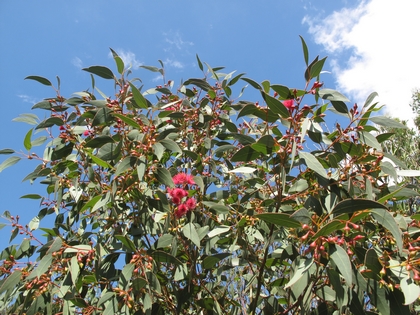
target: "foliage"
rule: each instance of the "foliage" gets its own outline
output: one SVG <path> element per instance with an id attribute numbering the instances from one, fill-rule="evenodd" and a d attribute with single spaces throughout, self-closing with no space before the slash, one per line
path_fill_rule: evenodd
<path id="1" fill-rule="evenodd" d="M 223 68 L 213 68 L 196 58 L 203 77 L 189 79 L 177 86 L 172 80 L 149 90 L 138 87 L 140 79 L 132 79 L 121 58 L 112 50 L 118 74 L 105 67 L 95 66 L 84 69 L 92 75 L 92 88 L 67 98 L 47 78 L 32 76 L 26 78 L 54 88 L 55 95 L 32 106 L 50 113 L 42 122 L 35 114 L 23 114 L 17 119 L 34 125 L 24 139 L 25 153 L 4 149 L 0 153 L 13 155 L 0 164 L 0 171 L 25 158 L 39 163 L 24 179 L 46 185 L 46 196 L 30 194 L 23 197 L 41 200 L 40 213 L 27 225 L 21 225 L 19 217 L 4 213 L 13 228 L 11 242 L 20 232 L 27 236 L 20 245 L 10 245 L 1 252 L 0 308 L 11 314 L 308 314 L 376 313 L 408 315 L 419 295 L 419 216 L 400 215 L 393 206 L 399 201 L 417 194 L 411 188 L 390 185 L 387 178 L 396 172 L 383 159 L 381 143 L 387 139 L 370 122 L 387 126 L 391 119 L 370 116 L 381 109 L 370 94 L 363 107 L 348 106 L 349 100 L 337 91 L 322 88 L 319 77 L 326 58 L 316 57 L 310 64 L 307 46 L 301 39 L 306 67 L 303 90 L 266 82 L 258 83 L 242 74 L 222 73 Z M 262 102 L 237 100 L 239 82 L 245 82 L 261 96 Z M 95 76 L 115 83 L 115 95 L 109 98 L 95 86 Z M 54 217 L 54 226 L 41 227 L 42 218 Z M 162 62 L 159 67 L 143 66 L 149 70 L 166 75 Z M 37 154 L 33 148 L 46 142 L 44 153 Z M 325 121 L 337 121 L 331 133 Z M 35 132 L 45 130 L 46 135 L 34 139 Z M 41 229 L 43 238 L 33 235 Z"/>

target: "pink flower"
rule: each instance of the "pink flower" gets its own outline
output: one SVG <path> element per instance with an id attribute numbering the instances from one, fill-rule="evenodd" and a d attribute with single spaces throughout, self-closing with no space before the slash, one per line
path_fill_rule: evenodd
<path id="1" fill-rule="evenodd" d="M 182 173 L 177 173 L 173 178 L 174 183 L 177 184 L 185 184 L 194 185 L 195 183 L 193 178 L 194 177 L 188 174 Z"/>
<path id="2" fill-rule="evenodd" d="M 177 205 L 180 204 L 181 200 L 181 199 L 175 196 L 176 197 L 172 197 L 172 202 Z"/>
<path id="3" fill-rule="evenodd" d="M 172 198 L 176 198 L 181 199 L 184 197 L 188 196 L 188 192 L 185 190 L 181 188 L 175 188 L 171 190 L 170 191 L 169 193 Z"/>
<path id="4" fill-rule="evenodd" d="M 294 101 L 293 99 L 291 100 L 284 100 L 283 103 L 286 108 L 290 110 L 293 109 L 294 105 Z"/>
<path id="5" fill-rule="evenodd" d="M 196 206 L 196 200 L 193 198 L 189 198 L 185 203 L 185 205 L 188 209 L 189 210 L 193 210 Z"/>
<path id="6" fill-rule="evenodd" d="M 181 206 L 180 204 L 175 212 L 175 216 L 178 218 L 179 218 L 185 215 L 188 211 L 188 209 L 186 205 L 185 204 L 181 204 Z"/>
<path id="7" fill-rule="evenodd" d="M 90 135 L 90 131 L 89 130 L 85 130 L 83 133 L 84 136 L 89 136 Z"/>

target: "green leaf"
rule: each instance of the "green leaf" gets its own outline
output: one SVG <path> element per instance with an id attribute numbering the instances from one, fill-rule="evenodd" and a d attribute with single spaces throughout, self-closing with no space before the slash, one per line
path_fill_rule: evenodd
<path id="1" fill-rule="evenodd" d="M 114 141 L 112 138 L 112 137 L 104 135 L 105 136 L 99 136 L 92 139 L 86 142 L 86 147 L 91 148 L 99 148 L 108 143 L 114 143 Z"/>
<path id="2" fill-rule="evenodd" d="M 316 234 L 312 236 L 312 239 L 315 240 L 319 238 L 321 236 L 325 236 L 329 235 L 334 232 L 342 229 L 345 227 L 345 223 L 344 223 L 340 220 L 332 220 L 325 225 L 319 230 L 318 230 Z"/>
<path id="3" fill-rule="evenodd" d="M 398 225 L 398 224 L 392 214 L 383 206 L 380 208 L 376 208 L 371 210 L 370 212 L 377 222 L 379 224 L 383 226 L 391 232 L 395 239 L 397 247 L 399 248 L 400 254 L 401 254 L 403 249 L 402 232 Z"/>
<path id="4" fill-rule="evenodd" d="M 81 69 L 83 70 L 96 75 L 105 79 L 114 79 L 114 77 L 115 77 L 113 73 L 109 68 L 102 66 L 90 66 L 89 68 L 85 68 Z"/>
<path id="5" fill-rule="evenodd" d="M 290 90 L 287 86 L 279 85 L 271 85 L 271 87 L 274 91 L 278 93 L 279 97 L 282 99 L 289 99 L 293 98 L 293 96 L 290 91 Z"/>
<path id="6" fill-rule="evenodd" d="M 330 89 L 323 89 L 318 91 L 319 96 L 323 99 L 334 101 L 349 102 L 350 100 L 346 97 L 337 91 Z"/>
<path id="7" fill-rule="evenodd" d="M 192 78 L 184 82 L 184 85 L 194 85 L 205 91 L 207 91 L 212 90 L 212 89 L 211 85 L 207 82 L 205 80 Z"/>
<path id="8" fill-rule="evenodd" d="M 143 65 L 139 67 L 142 68 L 143 68 L 153 72 L 159 72 L 159 68 L 153 66 L 149 66 Z"/>
<path id="9" fill-rule="evenodd" d="M 393 128 L 408 129 L 408 127 L 395 119 L 390 118 L 385 116 L 376 116 L 369 118 L 371 119 L 369 120 L 378 125 L 384 126 L 388 128 Z"/>
<path id="10" fill-rule="evenodd" d="M 28 280 L 32 279 L 36 277 L 40 277 L 43 274 L 51 267 L 52 259 L 52 254 L 46 254 L 37 264 L 37 265 L 33 271 L 31 272 L 27 278 Z"/>
<path id="11" fill-rule="evenodd" d="M 39 76 L 28 76 L 24 79 L 34 80 L 44 85 L 48 86 L 52 86 L 52 83 L 47 79 L 43 77 Z"/>
<path id="12" fill-rule="evenodd" d="M 120 276 L 119 279 L 118 285 L 120 289 L 126 290 L 129 288 L 134 269 L 135 269 L 135 265 L 130 263 L 129 263 L 124 266 Z"/>
<path id="13" fill-rule="evenodd" d="M 121 242 L 126 248 L 128 251 L 132 252 L 136 252 L 137 250 L 136 246 L 135 245 L 131 239 L 126 235 L 115 235 L 115 238 Z"/>
<path id="14" fill-rule="evenodd" d="M 32 114 L 20 114 L 19 117 L 12 119 L 12 121 L 17 122 L 23 122 L 32 125 L 38 125 L 39 119 L 36 115 Z M 49 105 L 49 102 L 48 103 Z"/>
<path id="15" fill-rule="evenodd" d="M 136 129 L 140 130 L 141 128 L 141 126 L 134 120 L 133 119 L 121 114 L 114 113 L 113 115 L 121 120 L 128 125 Z"/>
<path id="16" fill-rule="evenodd" d="M 253 80 L 249 78 L 242 78 L 240 79 L 248 83 L 253 87 L 256 89 L 262 90 L 262 88 L 258 83 Z"/>
<path id="17" fill-rule="evenodd" d="M 313 259 L 308 259 L 302 258 L 300 259 L 296 259 L 294 263 L 297 263 L 292 266 L 292 271 L 293 275 L 291 277 L 289 281 L 286 285 L 285 288 L 286 289 L 292 286 L 301 279 L 305 272 L 311 267 L 313 263 Z"/>
<path id="18" fill-rule="evenodd" d="M 371 147 L 381 151 L 382 149 L 381 144 L 379 143 L 374 135 L 368 132 L 358 132 L 359 134 L 359 138 L 361 142 Z"/>
<path id="19" fill-rule="evenodd" d="M 203 65 L 197 53 L 196 56 L 196 57 L 198 65 L 201 71 L 203 71 Z"/>
<path id="20" fill-rule="evenodd" d="M 158 167 L 155 173 L 156 177 L 157 180 L 162 184 L 171 188 L 175 186 L 173 181 L 172 178 L 171 174 L 166 168 Z"/>
<path id="21" fill-rule="evenodd" d="M 231 253 L 218 253 L 220 254 L 216 254 L 209 256 L 208 256 L 203 260 L 202 265 L 203 269 L 211 269 L 215 267 L 219 262 L 227 257 L 231 256 Z"/>
<path id="22" fill-rule="evenodd" d="M 178 259 L 172 255 L 166 252 L 160 250 L 156 250 L 151 255 L 156 262 L 169 263 L 171 263 L 177 265 L 182 265 L 182 262 Z"/>
<path id="23" fill-rule="evenodd" d="M 400 287 L 404 295 L 405 299 L 405 305 L 409 305 L 413 303 L 419 298 L 420 294 L 420 286 L 413 281 L 414 280 L 407 277 L 400 281 Z"/>
<path id="24" fill-rule="evenodd" d="M 29 151 L 32 147 L 31 140 L 33 129 L 30 129 L 27 133 L 24 139 L 24 145 L 25 149 Z"/>
<path id="25" fill-rule="evenodd" d="M 51 127 L 55 125 L 60 126 L 64 125 L 64 121 L 61 118 L 57 117 L 51 117 L 43 121 L 39 124 L 37 126 L 35 129 L 38 129 L 47 128 Z"/>
<path id="26" fill-rule="evenodd" d="M 322 165 L 315 156 L 310 153 L 301 151 L 303 152 L 299 152 L 299 157 L 304 160 L 307 167 L 312 170 L 319 175 L 325 178 L 328 178 L 326 171 Z"/>
<path id="27" fill-rule="evenodd" d="M 20 157 L 12 156 L 7 159 L 0 164 L 0 172 L 1 172 L 5 169 L 15 164 L 21 160 L 21 158 Z"/>
<path id="28" fill-rule="evenodd" d="M 387 209 L 387 207 L 380 203 L 372 200 L 364 199 L 347 199 L 340 202 L 332 209 L 332 213 L 335 214 L 342 214 L 347 213 L 351 214 L 357 211 L 363 211 L 365 210 L 377 208 L 382 209 Z"/>
<path id="29" fill-rule="evenodd" d="M 182 231 L 185 237 L 191 241 L 198 247 L 200 247 L 200 240 L 196 229 L 194 225 L 195 224 L 189 223 L 182 228 Z"/>
<path id="30" fill-rule="evenodd" d="M 263 92 L 261 92 L 262 95 L 267 105 L 270 109 L 272 111 L 276 114 L 278 114 L 282 117 L 284 118 L 288 118 L 290 117 L 290 113 L 288 109 L 284 106 L 284 104 L 275 98 Z"/>
<path id="31" fill-rule="evenodd" d="M 118 72 L 121 74 L 123 74 L 124 70 L 124 64 L 123 60 L 119 56 L 114 50 L 110 48 L 112 54 L 117 66 Z"/>
<path id="32" fill-rule="evenodd" d="M 37 229 L 38 229 L 40 220 L 38 216 L 35 217 L 29 222 L 28 226 L 31 231 L 33 231 Z"/>
<path id="33" fill-rule="evenodd" d="M 229 212 L 229 208 L 226 206 L 225 205 L 214 202 L 208 201 L 203 201 L 202 203 L 206 206 L 220 214 L 225 214 Z"/>
<path id="34" fill-rule="evenodd" d="M 229 232 L 230 228 L 229 226 L 221 225 L 219 226 L 217 226 L 210 231 L 207 235 L 209 238 L 213 238 L 215 236 L 225 233 Z"/>
<path id="35" fill-rule="evenodd" d="M 38 194 L 26 194 L 28 195 L 24 195 L 19 198 L 21 199 L 42 199 L 42 196 Z"/>
<path id="36" fill-rule="evenodd" d="M 91 153 L 86 151 L 87 154 L 89 155 L 93 162 L 99 166 L 109 169 L 111 169 L 113 168 L 110 164 L 99 158 L 95 156 Z"/>
<path id="37" fill-rule="evenodd" d="M 309 186 L 308 185 L 307 180 L 303 179 L 298 179 L 300 180 L 296 181 L 288 191 L 289 195 L 291 193 L 301 192 L 307 189 L 308 189 Z"/>
<path id="38" fill-rule="evenodd" d="M 2 149 L 1 151 L 0 149 L 0 154 L 12 154 L 16 152 L 12 149 Z"/>
<path id="39" fill-rule="evenodd" d="M 139 109 L 140 108 L 147 109 L 148 107 L 147 101 L 136 86 L 130 82 L 129 82 L 135 103 Z"/>
<path id="40" fill-rule="evenodd" d="M 365 102 L 364 106 L 362 107 L 364 108 L 368 107 L 372 102 L 378 95 L 378 93 L 376 92 L 372 92 L 368 97 Z"/>
<path id="41" fill-rule="evenodd" d="M 312 65 L 310 69 L 310 79 L 314 78 L 319 76 L 320 72 L 321 72 L 324 65 L 325 61 L 327 58 L 327 57 L 322 58 L 324 59 L 319 60 Z"/>
<path id="42" fill-rule="evenodd" d="M 112 109 L 105 107 L 103 108 L 99 108 L 96 113 L 94 117 L 92 122 L 92 126 L 108 125 L 114 122 L 113 111 Z"/>
<path id="43" fill-rule="evenodd" d="M 303 53 L 304 55 L 305 64 L 308 66 L 309 55 L 308 54 L 308 48 L 302 36 L 299 35 L 299 36 L 301 40 Z"/>
<path id="44" fill-rule="evenodd" d="M 135 157 L 131 156 L 127 156 L 118 164 L 116 169 L 115 176 L 117 176 L 122 173 L 128 170 L 133 170 L 137 163 L 138 159 Z"/>
<path id="45" fill-rule="evenodd" d="M 268 223 L 269 223 L 284 227 L 295 228 L 301 227 L 301 226 L 300 222 L 299 222 L 294 219 L 290 217 L 290 215 L 282 213 L 264 213 L 262 214 L 258 214 L 253 217 L 255 217 L 260 219 Z"/>
<path id="46" fill-rule="evenodd" d="M 249 145 L 247 145 L 242 148 L 233 155 L 231 159 L 231 162 L 246 162 L 253 161 L 260 156 L 260 153 L 256 151 Z"/>
<path id="47" fill-rule="evenodd" d="M 0 294 L 1 294 L 16 287 L 16 286 L 20 281 L 22 273 L 21 271 L 13 271 L 6 279 L 1 282 L 0 289 Z"/>
<path id="48" fill-rule="evenodd" d="M 168 139 L 164 139 L 159 141 L 160 145 L 161 144 L 167 149 L 173 152 L 182 153 L 182 150 L 176 142 L 172 140 Z"/>
<path id="49" fill-rule="evenodd" d="M 340 101 L 331 101 L 331 103 L 336 111 L 340 113 L 347 114 L 349 113 L 347 106 L 344 102 Z"/>
<path id="50" fill-rule="evenodd" d="M 345 280 L 347 285 L 351 286 L 353 282 L 352 279 L 352 269 L 350 260 L 346 251 L 342 247 L 337 245 L 332 245 L 334 246 L 330 246 L 330 257 L 337 267 L 341 274 Z"/>

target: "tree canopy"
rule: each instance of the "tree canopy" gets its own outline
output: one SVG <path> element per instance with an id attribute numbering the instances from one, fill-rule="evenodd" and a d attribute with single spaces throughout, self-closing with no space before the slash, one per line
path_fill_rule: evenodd
<path id="1" fill-rule="evenodd" d="M 12 244 L 1 251 L 0 309 L 9 314 L 361 314 L 408 314 L 416 308 L 420 290 L 419 214 L 402 211 L 400 202 L 419 194 L 403 179 L 419 175 L 417 171 L 407 170 L 393 152 L 384 152 L 383 147 L 394 132 L 381 133 L 381 127 L 406 128 L 404 124 L 378 114 L 382 106 L 375 102 L 376 92 L 369 95 L 363 107 L 353 104 L 341 92 L 324 88 L 320 76 L 326 58 L 316 57 L 310 62 L 307 46 L 302 38 L 303 59 L 306 67 L 301 88 L 263 81 L 259 83 L 241 73 L 225 73 L 222 67 L 213 68 L 197 58 L 197 64 L 202 73 L 181 83 L 166 79 L 164 65 L 141 67 L 162 74 L 165 84 L 147 89 L 138 78 L 130 78 L 131 72 L 113 49 L 116 71 L 97 65 L 82 69 L 91 75 L 92 87 L 68 96 L 61 95 L 59 78 L 56 85 L 40 75 L 25 78 L 51 87 L 54 94 L 33 106 L 34 110 L 49 113 L 43 121 L 35 114 L 22 114 L 18 119 L 32 125 L 24 139 L 25 153 L 3 148 L 0 153 L 10 155 L 0 166 L 0 171 L 25 159 L 38 164 L 24 179 L 45 186 L 46 195 L 28 194 L 23 197 L 41 201 L 39 213 L 30 223 L 21 223 L 17 215 L 3 213 L 13 229 L 11 244 L 19 233 L 26 236 L 19 245 Z M 113 92 L 103 92 L 95 83 L 110 79 L 116 88 Z M 256 92 L 257 100 L 241 100 L 244 85 Z M 43 226 L 44 217 L 54 217 L 52 226 Z M 42 238 L 34 236 L 35 230 L 43 232 Z M 36 153 L 35 146 L 42 146 L 42 153 Z"/>

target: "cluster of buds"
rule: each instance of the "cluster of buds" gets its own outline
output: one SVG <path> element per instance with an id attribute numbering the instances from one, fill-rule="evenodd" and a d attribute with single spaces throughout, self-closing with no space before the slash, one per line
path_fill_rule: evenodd
<path id="1" fill-rule="evenodd" d="M 188 174 L 183 173 L 179 173 L 173 177 L 174 184 L 181 187 L 176 187 L 172 189 L 168 187 L 168 192 L 172 202 L 176 205 L 176 209 L 174 213 L 176 218 L 180 218 L 190 211 L 192 211 L 196 206 L 196 200 L 193 198 L 188 198 L 188 192 L 186 188 L 190 185 L 195 185 L 195 183 L 192 176 Z"/>

